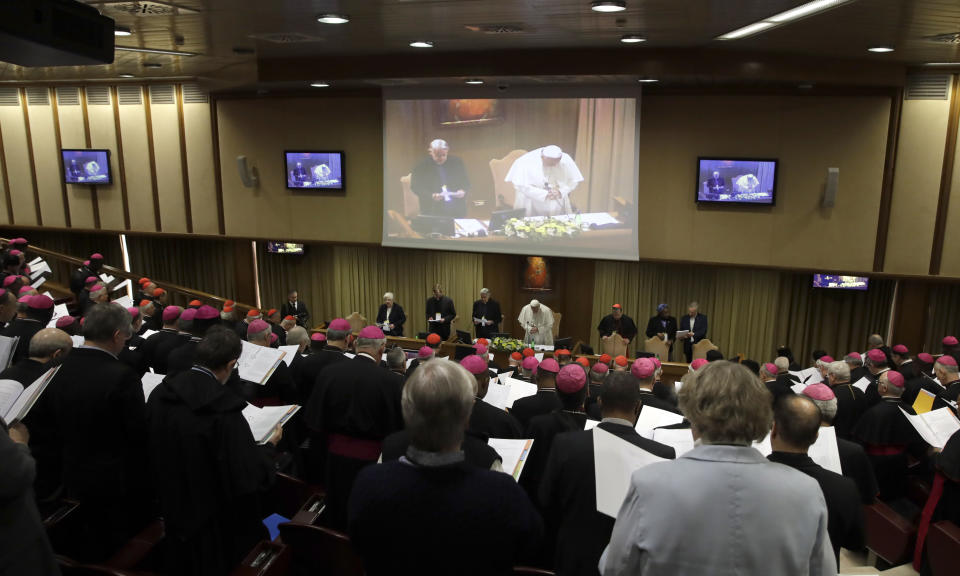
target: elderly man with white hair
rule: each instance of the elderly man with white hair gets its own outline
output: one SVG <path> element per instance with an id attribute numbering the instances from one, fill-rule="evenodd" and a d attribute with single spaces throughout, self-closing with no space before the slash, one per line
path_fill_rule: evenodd
<path id="1" fill-rule="evenodd" d="M 480 298 L 474 302 L 473 306 L 472 319 L 475 326 L 476 338 L 492 338 L 492 336 L 500 331 L 500 324 L 502 317 L 502 313 L 499 303 L 491 297 L 491 291 L 485 287 L 480 290 Z"/>
<path id="2" fill-rule="evenodd" d="M 412 192 L 419 198 L 420 214 L 425 215 L 465 218 L 467 204 L 465 198 L 470 188 L 470 184 L 463 161 L 458 157 L 449 155 L 449 145 L 444 139 L 434 139 L 427 149 L 428 157 L 423 159 L 412 171 L 410 184 Z"/>
<path id="3" fill-rule="evenodd" d="M 394 292 L 386 292 L 383 296 L 383 302 L 379 307 L 376 319 L 377 326 L 380 327 L 386 336 L 403 336 L 404 328 L 406 317 L 403 308 L 395 302 Z"/>
<path id="4" fill-rule="evenodd" d="M 524 341 L 526 344 L 553 346 L 553 331 L 554 317 L 551 309 L 535 299 L 523 307 L 517 319 L 525 332 Z"/>
<path id="5" fill-rule="evenodd" d="M 584 179 L 574 160 L 557 145 L 549 145 L 528 152 L 516 159 L 505 177 L 505 181 L 513 184 L 516 191 L 514 205 L 514 209 L 525 209 L 525 216 L 550 216 L 568 214 L 574 212 L 569 196 Z"/>
<path id="6" fill-rule="evenodd" d="M 837 404 L 835 416 L 831 420 L 836 430 L 838 438 L 851 438 L 853 428 L 867 407 L 864 392 L 859 388 L 852 385 L 850 368 L 846 361 L 836 361 L 827 365 L 825 382 L 833 391 Z"/>

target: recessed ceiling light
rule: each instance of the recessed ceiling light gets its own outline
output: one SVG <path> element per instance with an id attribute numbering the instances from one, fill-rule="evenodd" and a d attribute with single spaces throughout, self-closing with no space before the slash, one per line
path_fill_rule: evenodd
<path id="1" fill-rule="evenodd" d="M 319 88 L 323 88 L 331 86 L 328 84 L 330 83 L 322 82 L 314 82 L 309 85 L 312 87 Z"/>
<path id="2" fill-rule="evenodd" d="M 644 83 L 656 83 L 660 80 L 653 78 L 641 78 L 637 80 L 639 81 L 637 82 Z"/>
<path id="3" fill-rule="evenodd" d="M 122 46 L 115 46 L 115 50 L 120 51 L 167 55 L 176 56 L 195 56 L 199 54 L 194 52 L 159 49 Z"/>
<path id="4" fill-rule="evenodd" d="M 484 84 L 484 80 L 476 78 L 472 78 L 474 79 L 469 79 L 465 80 L 465 83 L 469 85 L 480 85 Z"/>
<path id="5" fill-rule="evenodd" d="M 733 40 L 750 36 L 793 21 L 827 11 L 847 3 L 852 0 L 813 0 L 791 9 L 773 15 L 718 37 L 717 40 Z"/>
<path id="6" fill-rule="evenodd" d="M 646 41 L 646 38 L 639 35 L 623 35 L 620 40 L 623 43 L 641 43 Z"/>
<path id="7" fill-rule="evenodd" d="M 433 42 L 429 41 L 415 41 L 408 44 L 412 47 L 417 48 L 433 48 Z"/>
<path id="8" fill-rule="evenodd" d="M 893 52 L 894 48 L 890 46 L 876 46 L 868 48 L 868 52 L 879 53 L 884 53 Z"/>
<path id="9" fill-rule="evenodd" d="M 624 11 L 626 8 L 626 2 L 621 0 L 596 0 L 591 3 L 591 9 L 594 11 L 607 13 Z"/>
<path id="10" fill-rule="evenodd" d="M 119 77 L 122 78 L 135 78 L 135 75 L 131 74 L 119 74 Z"/>
<path id="11" fill-rule="evenodd" d="M 115 26 L 115 30 L 114 32 L 115 36 L 129 36 L 132 34 L 132 30 L 128 27 L 122 26 Z"/>
<path id="12" fill-rule="evenodd" d="M 776 24 L 770 23 L 772 22 L 760 21 L 720 36 L 718 39 L 723 40 L 732 40 L 741 38 L 752 35 L 772 27 Z"/>
<path id="13" fill-rule="evenodd" d="M 152 62 L 146 62 L 141 65 L 145 68 L 161 68 L 163 64 Z"/>
<path id="14" fill-rule="evenodd" d="M 923 66 L 940 67 L 960 66 L 960 62 L 929 62 L 922 64 Z"/>
<path id="15" fill-rule="evenodd" d="M 324 14 L 317 17 L 318 22 L 326 24 L 344 24 L 350 22 L 349 17 L 345 15 L 335 14 Z"/>

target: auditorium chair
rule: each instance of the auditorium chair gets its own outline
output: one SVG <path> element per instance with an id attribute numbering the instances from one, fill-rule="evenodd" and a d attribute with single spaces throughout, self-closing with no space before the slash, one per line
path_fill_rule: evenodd
<path id="1" fill-rule="evenodd" d="M 304 506 L 317 499 L 322 503 L 324 494 L 320 487 L 312 486 L 301 480 L 284 473 L 277 473 L 275 483 L 266 496 L 265 509 L 272 513 L 278 514 L 286 518 L 292 518 L 302 510 Z"/>
<path id="2" fill-rule="evenodd" d="M 552 327 L 552 334 L 554 339 L 557 339 L 559 337 L 561 320 L 562 320 L 562 313 L 557 312 L 553 312 L 554 319 L 554 323 Z"/>
<path id="3" fill-rule="evenodd" d="M 497 208 L 513 208 L 515 199 L 515 190 L 512 184 L 504 180 L 506 176 L 516 159 L 527 153 L 527 150 L 518 149 L 512 151 L 500 159 L 491 159 L 489 163 L 492 174 L 494 185 L 495 204 Z"/>
<path id="4" fill-rule="evenodd" d="M 450 325 L 450 335 L 445 342 L 455 343 L 458 339 L 456 327 L 459 319 L 459 315 L 455 315 L 455 317 L 451 320 Z"/>
<path id="5" fill-rule="evenodd" d="M 280 539 L 291 550 L 291 575 L 298 576 L 315 575 L 362 576 L 364 571 L 361 559 L 353 549 L 349 539 L 345 534 L 320 526 L 290 522 L 279 524 Z"/>
<path id="6" fill-rule="evenodd" d="M 863 507 L 866 537 L 866 546 L 870 554 L 868 564 L 875 565 L 874 557 L 878 557 L 893 566 L 899 565 L 910 560 L 913 554 L 917 530 L 917 525 L 902 516 L 885 503 L 879 500 Z"/>
<path id="7" fill-rule="evenodd" d="M 422 236 L 413 229 L 408 220 L 408 219 L 399 213 L 393 210 L 388 210 L 388 216 L 395 226 L 396 232 L 410 238 L 422 238 Z"/>
<path id="8" fill-rule="evenodd" d="M 661 339 L 656 336 L 654 336 L 644 341 L 643 346 L 643 351 L 654 355 L 662 361 L 667 361 L 669 357 L 669 346 Z"/>
<path id="9" fill-rule="evenodd" d="M 608 354 L 613 357 L 620 355 L 626 355 L 627 349 L 626 340 L 616 333 L 613 333 L 609 338 L 601 338 L 600 345 L 601 354 Z"/>
<path id="10" fill-rule="evenodd" d="M 351 326 L 351 330 L 354 334 L 361 332 L 360 331 L 369 324 L 366 318 L 358 312 L 353 312 L 345 318 Z"/>
<path id="11" fill-rule="evenodd" d="M 408 174 L 400 178 L 402 190 L 403 208 L 403 216 L 408 219 L 418 215 L 420 211 L 419 197 L 414 194 L 411 187 L 412 173 Z"/>
<path id="12" fill-rule="evenodd" d="M 78 509 L 80 505 L 75 501 L 63 499 L 52 502 L 42 503 L 40 510 L 47 535 L 53 549 L 63 554 L 71 555 L 76 552 L 70 549 L 71 543 L 78 541 L 77 532 L 81 527 Z"/>
<path id="13" fill-rule="evenodd" d="M 131 572 L 100 565 L 82 564 L 76 562 L 68 558 L 58 555 L 56 557 L 62 576 L 148 576 L 148 573 L 140 572 Z"/>
<path id="14" fill-rule="evenodd" d="M 931 525 L 925 542 L 927 557 L 933 576 L 947 576 L 956 574 L 960 566 L 960 527 L 949 521 L 942 521 Z"/>
<path id="15" fill-rule="evenodd" d="M 149 563 L 148 559 L 153 551 L 160 546 L 165 536 L 165 527 L 162 519 L 156 519 L 144 527 L 141 531 L 130 539 L 122 546 L 103 564 L 113 569 L 126 570 L 132 570 Z"/>
<path id="16" fill-rule="evenodd" d="M 706 354 L 712 350 L 719 350 L 719 347 L 714 344 L 708 339 L 704 338 L 693 345 L 693 352 L 692 359 L 706 359 Z"/>
<path id="17" fill-rule="evenodd" d="M 289 548 L 281 543 L 262 540 L 252 549 L 238 566 L 231 572 L 231 576 L 283 576 L 287 574 L 290 564 L 291 553 Z"/>

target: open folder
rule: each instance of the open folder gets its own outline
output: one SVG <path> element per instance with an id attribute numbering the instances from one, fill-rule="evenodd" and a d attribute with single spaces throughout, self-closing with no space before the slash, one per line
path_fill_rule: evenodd
<path id="1" fill-rule="evenodd" d="M 953 434 L 960 430 L 960 423 L 949 408 L 944 407 L 924 414 L 912 415 L 900 408 L 904 415 L 926 442 L 932 447 L 942 449 Z"/>
<path id="2" fill-rule="evenodd" d="M 630 477 L 634 471 L 650 464 L 664 460 L 600 428 L 592 429 L 595 469 L 596 501 L 597 511 L 615 519 L 630 486 Z"/>
<path id="3" fill-rule="evenodd" d="M 518 481 L 530 451 L 533 441 L 532 439 L 514 439 L 488 438 L 488 445 L 491 447 L 500 455 L 503 471 L 511 475 L 514 479 Z"/>
<path id="4" fill-rule="evenodd" d="M 261 409 L 249 403 L 242 412 L 250 427 L 253 437 L 258 444 L 266 444 L 270 439 L 276 426 L 283 425 L 300 409 L 300 405 L 272 406 L 266 406 Z"/>
<path id="5" fill-rule="evenodd" d="M 252 344 L 244 340 L 242 344 L 241 356 L 238 360 L 238 371 L 241 379 L 264 386 L 285 356 L 285 351 Z"/>
<path id="6" fill-rule="evenodd" d="M 19 382 L 12 380 L 0 380 L 0 417 L 9 425 L 22 420 L 28 413 L 60 368 L 57 366 L 49 370 L 25 389 Z"/>
<path id="7" fill-rule="evenodd" d="M 0 365 L 0 369 L 4 369 L 8 367 L 15 352 L 19 341 L 19 336 L 10 337 L 6 336 L 0 336 Z"/>

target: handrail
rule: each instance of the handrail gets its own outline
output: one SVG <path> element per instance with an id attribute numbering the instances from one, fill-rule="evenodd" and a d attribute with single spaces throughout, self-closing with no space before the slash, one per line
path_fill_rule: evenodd
<path id="1" fill-rule="evenodd" d="M 151 281 L 159 287 L 163 288 L 172 294 L 176 293 L 188 300 L 196 299 L 217 305 L 221 309 L 227 298 L 222 297 L 198 290 L 182 286 L 169 282 L 155 279 L 151 277 Z M 78 266 L 82 265 L 85 259 L 49 250 L 30 244 L 27 251 L 47 257 L 63 263 Z M 103 264 L 101 271 L 118 278 L 130 279 L 135 292 L 138 279 L 148 275 L 142 274 L 140 275 Z M 237 302 L 235 307 L 238 313 L 257 307 L 244 303 Z M 0 243 L 5 247 L 9 245 L 10 239 L 0 237 Z"/>

